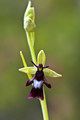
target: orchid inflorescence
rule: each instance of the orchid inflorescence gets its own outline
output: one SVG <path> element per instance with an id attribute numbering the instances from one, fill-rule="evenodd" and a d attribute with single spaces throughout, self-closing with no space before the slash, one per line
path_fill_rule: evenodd
<path id="1" fill-rule="evenodd" d="M 26 86 L 32 85 L 32 87 L 31 91 L 28 96 L 29 100 L 30 99 L 36 98 L 40 100 L 40 102 L 42 110 L 44 120 L 49 120 L 48 112 L 46 102 L 45 92 L 43 88 L 45 87 L 43 87 L 44 83 L 48 88 L 51 88 L 51 85 L 47 82 L 46 77 L 46 76 L 53 77 L 60 77 L 63 75 L 56 73 L 58 72 L 52 71 L 54 70 L 49 69 L 49 66 L 45 66 L 46 56 L 43 50 L 40 50 L 39 54 L 38 52 L 37 60 L 36 57 L 34 47 L 35 35 L 34 30 L 36 26 L 35 21 L 35 14 L 34 7 L 31 6 L 31 1 L 29 1 L 27 8 L 24 15 L 24 28 L 26 33 L 27 39 L 27 40 L 29 47 L 32 59 L 32 61 L 31 61 L 33 65 L 33 66 L 28 67 L 27 63 L 26 62 L 23 54 L 21 50 L 20 53 L 20 54 L 24 67 L 20 68 L 19 71 L 26 73 L 28 76 L 29 80 L 26 81 Z"/>

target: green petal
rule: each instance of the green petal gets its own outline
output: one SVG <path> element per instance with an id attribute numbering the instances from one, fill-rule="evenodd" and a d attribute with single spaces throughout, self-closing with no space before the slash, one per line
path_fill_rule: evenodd
<path id="1" fill-rule="evenodd" d="M 61 77 L 62 75 L 57 73 L 54 71 L 50 69 L 47 68 L 43 70 L 45 75 L 47 76 L 54 77 Z"/>
<path id="2" fill-rule="evenodd" d="M 24 68 L 20 68 L 19 71 L 23 72 L 29 74 L 27 73 L 31 74 L 35 74 L 37 69 L 35 68 L 37 67 L 22 67 Z"/>
<path id="3" fill-rule="evenodd" d="M 37 59 L 37 63 L 38 65 L 41 64 L 45 65 L 46 58 L 45 54 L 43 50 L 41 50 L 38 54 Z"/>

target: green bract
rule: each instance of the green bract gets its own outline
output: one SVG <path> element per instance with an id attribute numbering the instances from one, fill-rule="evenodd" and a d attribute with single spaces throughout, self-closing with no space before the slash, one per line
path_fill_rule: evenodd
<path id="1" fill-rule="evenodd" d="M 43 50 L 42 50 L 38 53 L 37 60 L 37 65 L 42 64 L 44 65 L 45 63 L 46 58 L 45 54 Z M 46 68 L 47 69 L 43 69 L 45 76 L 54 77 L 61 77 L 62 75 L 57 73 L 57 72 L 54 71 L 50 69 Z M 34 66 L 32 67 L 24 67 L 20 69 L 19 70 L 19 71 L 29 74 L 35 74 L 37 70 L 38 69 Z"/>

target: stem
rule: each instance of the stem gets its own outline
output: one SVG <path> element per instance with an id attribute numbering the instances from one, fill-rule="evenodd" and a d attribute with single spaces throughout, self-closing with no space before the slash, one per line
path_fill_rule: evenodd
<path id="1" fill-rule="evenodd" d="M 26 32 L 27 37 L 28 41 L 28 43 L 30 50 L 32 59 L 35 64 L 36 64 L 36 57 L 35 52 L 33 46 L 35 46 L 31 44 L 31 40 L 35 41 L 34 40 L 34 38 L 31 34 L 31 31 L 30 33 Z M 49 120 L 49 118 L 47 106 L 45 94 L 45 92 L 43 88 L 44 94 L 44 100 L 39 100 L 40 102 L 42 111 L 43 117 L 44 120 Z M 34 43 L 33 42 L 33 44 L 34 44 Z"/>
<path id="2" fill-rule="evenodd" d="M 33 47 L 34 45 L 33 46 L 34 42 L 33 44 L 31 43 L 35 41 L 33 39 L 32 32 L 26 32 L 26 34 L 27 38 L 30 51 L 33 62 L 36 63 L 36 57 L 35 52 Z"/>
<path id="3" fill-rule="evenodd" d="M 49 120 L 49 116 L 48 112 L 46 99 L 45 94 L 44 88 L 43 87 L 44 96 L 44 100 L 40 100 L 41 107 L 43 115 L 43 119 L 45 120 Z"/>

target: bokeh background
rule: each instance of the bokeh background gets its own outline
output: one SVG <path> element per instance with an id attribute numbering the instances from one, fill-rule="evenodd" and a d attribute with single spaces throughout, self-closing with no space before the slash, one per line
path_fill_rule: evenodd
<path id="1" fill-rule="evenodd" d="M 44 49 L 45 52 L 47 57 L 47 61 L 46 64 L 59 73 L 60 73 L 64 76 L 61 78 L 48 78 L 49 81 L 52 85 L 52 89 L 50 90 L 45 87 L 50 118 L 50 120 L 80 120 L 80 66 L 80 12 L 80 0 L 32 0 L 34 7 L 35 5 L 36 17 L 36 37 L 35 44 L 36 56 L 39 51 L 39 50 Z M 40 101 L 36 100 L 31 101 L 26 99 L 26 97 L 30 91 L 31 87 L 26 88 L 25 86 L 25 82 L 27 78 L 26 74 L 22 73 L 21 73 L 17 70 L 22 67 L 23 67 L 21 59 L 19 53 L 20 50 L 22 50 L 27 61 L 28 65 L 31 65 L 31 58 L 27 43 L 25 32 L 23 28 L 23 17 L 28 1 L 26 0 L 0 0 L 0 120 L 42 120 L 42 116 L 39 102 Z"/>

